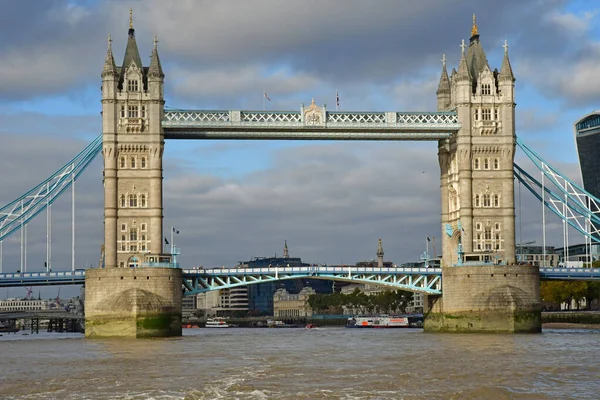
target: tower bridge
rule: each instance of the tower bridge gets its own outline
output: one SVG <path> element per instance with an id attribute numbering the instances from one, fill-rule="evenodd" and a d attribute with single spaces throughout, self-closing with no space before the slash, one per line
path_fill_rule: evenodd
<path id="1" fill-rule="evenodd" d="M 123 61 L 118 66 L 113 55 L 110 34 L 102 74 L 102 135 L 66 166 L 40 185 L 0 210 L 0 240 L 19 230 L 71 184 L 101 150 L 104 166 L 104 238 L 103 267 L 59 278 L 64 283 L 86 282 L 86 336 L 168 336 L 181 334 L 181 287 L 190 293 L 262 281 L 304 276 L 365 281 L 411 288 L 443 297 L 431 298 L 426 330 L 466 331 L 539 332 L 540 326 L 539 269 L 515 264 L 515 225 L 514 180 L 519 179 L 532 191 L 541 186 L 540 200 L 570 225 L 587 234 L 573 215 L 594 221 L 599 217 L 589 209 L 589 199 L 600 202 L 549 167 L 547 163 L 515 138 L 515 81 L 506 44 L 500 69 L 491 69 L 481 43 L 477 24 L 474 18 L 469 43 L 462 42 L 460 64 L 449 73 L 444 55 L 437 93 L 437 112 L 378 111 L 374 112 L 328 111 L 325 105 L 317 105 L 314 100 L 294 111 L 204 110 L 164 109 L 165 78 L 155 37 L 149 66 L 142 64 L 131 19 Z M 163 253 L 163 156 L 165 139 L 330 140 L 437 140 L 440 172 L 442 251 L 442 269 L 433 271 L 351 271 L 318 270 L 308 271 L 195 271 L 178 269 L 171 254 Z M 517 144 L 534 160 L 541 172 L 560 187 L 557 195 L 513 164 Z M 28 276 L 22 271 L 18 276 L 0 276 L 0 280 L 26 282 L 52 281 L 49 276 Z M 549 279 L 555 279 L 561 271 L 543 271 Z M 585 271 L 577 279 L 594 277 Z"/>

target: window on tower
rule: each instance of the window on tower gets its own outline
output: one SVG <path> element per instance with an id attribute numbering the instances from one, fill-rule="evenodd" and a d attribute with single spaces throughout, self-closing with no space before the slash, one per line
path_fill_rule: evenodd
<path id="1" fill-rule="evenodd" d="M 137 195 L 133 194 L 130 194 L 129 197 L 129 207 L 137 207 Z"/>
<path id="2" fill-rule="evenodd" d="M 496 107 L 494 110 L 494 120 L 498 120 L 498 110 Z"/>
<path id="3" fill-rule="evenodd" d="M 480 195 L 478 194 L 475 195 L 475 199 L 474 204 L 475 202 L 475 207 L 480 207 Z"/>
<path id="4" fill-rule="evenodd" d="M 129 81 L 128 79 L 128 91 L 133 92 L 137 92 L 138 90 L 138 81 L 134 79 L 130 79 Z"/>
<path id="5" fill-rule="evenodd" d="M 484 170 L 489 170 L 489 160 L 488 158 L 484 158 L 483 167 Z"/>
<path id="6" fill-rule="evenodd" d="M 125 195 L 121 195 L 120 200 L 121 206 L 122 208 L 126 207 L 126 200 Z"/>
<path id="7" fill-rule="evenodd" d="M 146 167 L 146 159 L 147 158 L 143 157 L 141 159 L 141 165 L 140 165 L 142 169 L 145 169 Z"/>
<path id="8" fill-rule="evenodd" d="M 494 158 L 493 162 L 493 166 L 494 170 L 499 170 L 499 160 L 498 158 Z"/>
<path id="9" fill-rule="evenodd" d="M 120 168 L 125 168 L 126 166 L 126 164 L 125 157 L 121 157 L 120 160 Z"/>
<path id="10" fill-rule="evenodd" d="M 474 168 L 475 170 L 479 170 L 480 169 L 480 165 L 479 158 L 474 158 Z"/>
<path id="11" fill-rule="evenodd" d="M 490 207 L 491 205 L 491 196 L 488 194 L 484 194 L 483 197 L 483 207 Z"/>
<path id="12" fill-rule="evenodd" d="M 141 109 L 141 117 L 144 118 L 146 117 L 146 111 L 145 106 L 142 106 Z"/>
<path id="13" fill-rule="evenodd" d="M 125 118 L 125 106 L 123 105 L 121 105 L 120 110 L 120 116 L 121 118 Z"/>
<path id="14" fill-rule="evenodd" d="M 489 108 L 483 108 L 482 111 L 482 120 L 487 121 L 491 120 L 491 109 Z"/>
<path id="15" fill-rule="evenodd" d="M 499 207 L 499 197 L 496 193 L 495 195 L 494 193 L 493 198 L 494 207 Z"/>
<path id="16" fill-rule="evenodd" d="M 136 105 L 129 105 L 128 108 L 128 118 L 138 118 L 139 112 L 139 107 Z"/>
<path id="17" fill-rule="evenodd" d="M 141 196 L 140 194 L 140 204 L 141 202 L 140 206 L 144 208 L 146 207 L 146 197 L 143 193 Z"/>
<path id="18" fill-rule="evenodd" d="M 491 93 L 491 85 L 489 84 L 483 84 L 481 88 L 481 94 L 484 95 L 490 95 Z"/>
<path id="19" fill-rule="evenodd" d="M 131 168 L 136 168 L 136 161 L 135 157 L 131 157 Z"/>
<path id="20" fill-rule="evenodd" d="M 130 241 L 137 241 L 137 230 L 134 228 L 133 227 L 130 231 L 129 238 Z"/>

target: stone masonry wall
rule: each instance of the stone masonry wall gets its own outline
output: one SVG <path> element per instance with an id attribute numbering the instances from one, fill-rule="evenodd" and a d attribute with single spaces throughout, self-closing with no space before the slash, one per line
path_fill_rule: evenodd
<path id="1" fill-rule="evenodd" d="M 86 270 L 85 297 L 85 311 L 86 323 L 85 334 L 87 338 L 104 337 L 140 337 L 181 336 L 182 274 L 180 269 L 170 268 L 107 268 Z"/>
<path id="2" fill-rule="evenodd" d="M 434 303 L 426 317 L 425 324 L 425 331 L 470 332 L 541 332 L 541 307 L 540 300 L 539 271 L 536 267 L 526 266 L 495 266 L 478 266 L 444 267 L 442 271 L 442 284 L 443 296 Z"/>

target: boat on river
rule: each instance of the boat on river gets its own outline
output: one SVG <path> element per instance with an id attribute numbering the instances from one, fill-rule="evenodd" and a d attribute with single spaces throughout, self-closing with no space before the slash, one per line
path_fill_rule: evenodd
<path id="1" fill-rule="evenodd" d="M 411 326 L 408 316 L 389 316 L 385 315 L 383 316 L 355 316 L 348 319 L 346 326 L 348 328 L 407 328 Z"/>
<path id="2" fill-rule="evenodd" d="M 206 320 L 205 327 L 208 328 L 229 328 L 230 326 L 227 321 L 223 318 L 219 317 L 213 317 L 215 318 L 210 318 Z"/>

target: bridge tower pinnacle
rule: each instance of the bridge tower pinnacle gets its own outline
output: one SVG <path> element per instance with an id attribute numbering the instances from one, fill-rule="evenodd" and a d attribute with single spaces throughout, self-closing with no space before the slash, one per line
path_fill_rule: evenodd
<path id="1" fill-rule="evenodd" d="M 289 258 L 289 252 L 287 242 L 287 240 L 284 241 L 283 258 Z"/>
<path id="2" fill-rule="evenodd" d="M 461 127 L 457 135 L 439 142 L 438 152 L 441 174 L 443 264 L 447 266 L 460 264 L 464 262 L 490 262 L 511 264 L 515 262 L 513 162 L 515 143 L 514 78 L 506 49 L 501 71 L 491 70 L 480 42 L 479 28 L 474 17 L 467 51 L 463 42 L 458 71 L 454 70 L 448 79 L 444 56 L 442 72 L 437 93 L 439 111 L 456 110 Z"/>
<path id="3" fill-rule="evenodd" d="M 377 260 L 378 268 L 383 268 L 383 262 L 384 252 L 382 244 L 382 239 L 380 238 L 378 239 L 377 256 Z"/>
<path id="4" fill-rule="evenodd" d="M 156 37 L 149 67 L 143 66 L 136 42 L 132 16 L 130 9 L 130 23 L 126 48 L 122 64 L 119 68 L 115 64 L 109 35 L 109 45 L 102 74 L 102 104 L 105 216 L 105 264 L 106 268 L 137 266 L 144 261 L 159 261 L 147 257 L 156 256 L 162 253 L 162 222 L 163 217 L 162 194 L 162 159 L 164 144 L 164 137 L 161 123 L 164 110 L 164 76 L 158 54 Z"/>

